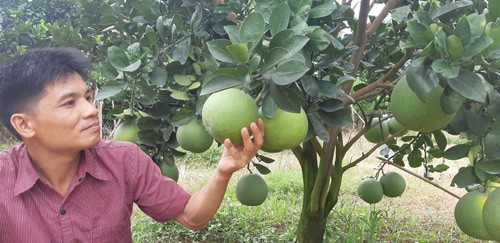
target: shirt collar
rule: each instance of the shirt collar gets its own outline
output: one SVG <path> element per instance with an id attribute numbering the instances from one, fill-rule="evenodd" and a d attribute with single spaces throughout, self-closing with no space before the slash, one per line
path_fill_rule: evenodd
<path id="1" fill-rule="evenodd" d="M 33 187 L 37 180 L 40 179 L 38 174 L 34 168 L 29 157 L 26 146 L 22 144 L 13 149 L 17 150 L 18 170 L 18 176 L 16 179 L 14 191 L 14 196 L 17 196 Z"/>
<path id="2" fill-rule="evenodd" d="M 19 168 L 19 173 L 15 183 L 14 196 L 17 196 L 26 191 L 32 188 L 35 184 L 40 178 L 31 161 L 28 154 L 26 146 L 22 144 L 16 148 L 18 156 Z M 92 148 L 81 151 L 82 156 L 80 163 L 80 167 L 77 173 L 77 176 L 81 176 L 83 178 L 87 173 L 93 177 L 100 180 L 106 181 L 108 178 L 104 172 L 102 165 L 95 157 L 91 152 Z"/>

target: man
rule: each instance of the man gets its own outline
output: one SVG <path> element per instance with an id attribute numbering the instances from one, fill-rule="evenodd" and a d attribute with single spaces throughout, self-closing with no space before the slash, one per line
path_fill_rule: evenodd
<path id="1" fill-rule="evenodd" d="M 92 96 L 83 79 L 89 67 L 89 61 L 80 51 L 69 48 L 44 48 L 30 51 L 14 58 L 0 68 L 0 120 L 22 143 L 11 150 L 0 152 L 0 242 L 131 242 L 130 219 L 134 202 L 153 219 L 163 222 L 174 219 L 189 229 L 203 228 L 218 210 L 232 174 L 248 164 L 263 143 L 264 130 L 261 118 L 250 125 L 252 137 L 246 128 L 241 129 L 243 144 L 234 146 L 228 138 L 224 142 L 225 147 L 213 176 L 201 190 L 191 196 L 171 179 L 163 176 L 154 162 L 133 143 L 100 140 L 98 112 L 91 102 Z"/>

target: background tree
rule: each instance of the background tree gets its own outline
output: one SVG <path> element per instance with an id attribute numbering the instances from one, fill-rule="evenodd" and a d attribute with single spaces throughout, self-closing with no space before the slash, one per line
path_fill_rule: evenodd
<path id="1" fill-rule="evenodd" d="M 497 118 L 499 113 L 500 25 L 500 7 L 491 1 L 413 0 L 383 0 L 384 7 L 376 17 L 368 15 L 375 2 L 361 0 L 355 13 L 352 1 L 314 0 L 205 1 L 183 0 L 160 1 L 78 0 L 70 19 L 57 17 L 51 22 L 44 22 L 46 35 L 34 35 L 44 44 L 77 46 L 90 54 L 97 64 L 94 76 L 100 89 L 96 98 L 102 101 L 105 122 L 119 119 L 137 122 L 140 131 L 136 142 L 159 164 L 175 165 L 175 156 L 181 156 L 175 137 L 175 128 L 201 115 L 202 104 L 210 94 L 228 88 L 238 88 L 253 96 L 265 115 L 271 116 L 277 108 L 296 113 L 302 108 L 306 111 L 310 128 L 304 143 L 292 150 L 302 167 L 304 193 L 302 211 L 298 225 L 297 239 L 302 242 L 321 242 L 325 231 L 326 219 L 339 200 L 339 194 L 344 172 L 360 163 L 385 143 L 396 154 L 386 158 L 399 166 L 425 167 L 424 176 L 431 178 L 431 173 L 446 171 L 446 161 L 468 157 L 471 165 L 460 170 L 453 180 L 453 185 L 464 188 L 482 187 L 500 174 L 499 152 L 500 128 Z M 439 130 L 410 133 L 400 138 L 399 134 L 388 136 L 356 158 L 346 162 L 346 153 L 372 126 L 372 120 L 385 120 L 392 116 L 390 97 L 392 90 L 403 76 L 412 90 L 422 101 L 430 91 L 439 86 L 445 88 L 439 104 L 447 114 L 455 114 L 452 122 Z M 341 130 L 353 123 L 352 110 L 360 114 L 363 127 L 354 137 L 346 137 Z M 469 142 L 448 148 L 446 134 L 464 134 Z M 270 172 L 260 163 L 254 162 L 261 174 Z M 39 29 L 39 25 L 30 24 L 28 29 Z M 258 161 L 268 161 L 264 156 L 258 156 Z"/>

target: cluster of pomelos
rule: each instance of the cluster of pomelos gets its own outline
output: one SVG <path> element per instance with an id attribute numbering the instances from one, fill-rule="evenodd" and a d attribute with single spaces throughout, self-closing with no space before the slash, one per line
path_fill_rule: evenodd
<path id="1" fill-rule="evenodd" d="M 406 188 L 406 181 L 399 173 L 395 172 L 387 172 L 381 176 L 378 180 L 372 177 L 368 177 L 363 179 L 358 186 L 357 191 L 358 196 L 364 201 L 368 203 L 373 204 L 377 203 L 381 201 L 384 195 L 391 198 L 398 197 L 402 195 Z"/>
<path id="2" fill-rule="evenodd" d="M 500 242 L 500 188 L 499 190 L 500 183 L 496 182 L 489 182 L 484 191 L 476 190 L 469 191 L 459 199 L 455 207 L 454 214 L 455 220 L 460 229 L 469 236 L 482 240 L 492 240 Z"/>
<path id="3" fill-rule="evenodd" d="M 373 143 L 378 143 L 382 141 L 390 135 L 403 135 L 405 131 L 411 130 L 421 132 L 432 132 L 445 126 L 454 119 L 455 113 L 449 114 L 443 110 L 440 103 L 441 97 L 445 89 L 440 86 L 431 89 L 425 98 L 425 102 L 420 99 L 412 90 L 409 85 L 406 76 L 403 76 L 396 85 L 392 91 L 390 99 L 390 106 L 393 117 L 386 120 L 373 119 L 371 126 L 364 135 L 367 140 Z"/>

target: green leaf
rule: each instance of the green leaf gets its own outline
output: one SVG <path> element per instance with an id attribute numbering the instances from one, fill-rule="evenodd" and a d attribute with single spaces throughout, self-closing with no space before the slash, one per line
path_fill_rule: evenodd
<path id="1" fill-rule="evenodd" d="M 260 164 L 254 163 L 253 164 L 255 167 L 259 172 L 261 174 L 265 175 L 270 173 L 272 171 L 265 166 Z"/>
<path id="2" fill-rule="evenodd" d="M 257 157 L 259 161 L 266 163 L 271 163 L 275 161 L 274 159 L 258 154 L 255 156 Z"/>
<path id="3" fill-rule="evenodd" d="M 226 25 L 225 24 L 224 29 L 228 35 L 230 40 L 231 40 L 231 43 L 240 43 L 239 31 L 239 27 L 236 25 Z"/>
<path id="4" fill-rule="evenodd" d="M 472 2 L 469 0 L 461 0 L 463 1 L 458 1 L 447 4 L 434 10 L 432 10 L 430 14 L 433 19 L 438 18 L 450 13 L 451 15 L 454 12 L 472 5 Z"/>
<path id="5" fill-rule="evenodd" d="M 97 100 L 102 100 L 113 96 L 116 95 L 125 89 L 125 87 L 121 86 L 105 86 L 104 88 L 99 91 L 95 98 Z"/>
<path id="6" fill-rule="evenodd" d="M 409 154 L 407 158 L 409 163 L 410 167 L 415 168 L 417 168 L 421 166 L 424 160 L 420 151 L 421 150 L 415 149 L 413 149 Z"/>
<path id="7" fill-rule="evenodd" d="M 270 87 L 270 93 L 273 99 L 273 100 L 279 108 L 285 111 L 296 113 L 299 113 L 301 107 L 299 101 L 300 100 L 299 96 L 295 91 L 290 88 L 286 87 L 287 86 L 276 85 L 272 82 L 269 87 Z"/>
<path id="8" fill-rule="evenodd" d="M 470 59 L 475 56 L 479 54 L 483 51 L 490 45 L 493 43 L 493 39 L 489 37 L 482 37 L 478 39 L 477 39 L 470 45 L 466 48 L 463 54 L 463 59 L 465 60 Z"/>
<path id="9" fill-rule="evenodd" d="M 194 13 L 191 15 L 190 24 L 191 28 L 195 30 L 199 28 L 203 17 L 203 12 L 200 7 L 201 6 L 197 5 L 196 4 L 195 9 Z"/>
<path id="10" fill-rule="evenodd" d="M 305 36 L 301 35 L 295 35 L 293 31 L 294 30 L 287 29 L 280 32 L 274 36 L 273 37 L 269 45 L 269 49 L 275 48 L 276 47 L 280 47 L 285 49 L 289 51 L 291 56 L 292 55 L 293 55 L 300 51 L 306 45 L 309 40 L 309 38 Z"/>
<path id="11" fill-rule="evenodd" d="M 445 164 L 439 164 L 433 168 L 433 171 L 436 172 L 443 172 L 449 169 L 449 166 Z"/>
<path id="12" fill-rule="evenodd" d="M 282 61 L 291 56 L 289 51 L 284 48 L 280 47 L 277 47 L 273 48 L 265 55 L 264 60 L 265 65 L 263 69 L 263 70 L 267 70 L 277 65 Z"/>
<path id="13" fill-rule="evenodd" d="M 435 158 L 442 158 L 443 156 L 443 150 L 437 147 L 434 147 L 428 150 L 429 154 L 430 154 Z"/>
<path id="14" fill-rule="evenodd" d="M 109 63 L 103 62 L 99 62 L 99 68 L 101 75 L 110 80 L 116 80 L 119 75 L 118 71 Z"/>
<path id="15" fill-rule="evenodd" d="M 327 112 L 332 112 L 345 108 L 344 104 L 343 104 L 342 100 L 338 99 L 329 99 L 324 101 L 319 104 L 319 108 Z"/>
<path id="16" fill-rule="evenodd" d="M 248 61 L 249 57 L 249 52 L 247 45 L 242 43 L 235 43 L 226 47 L 231 55 L 237 60 L 241 63 L 245 63 Z"/>
<path id="17" fill-rule="evenodd" d="M 436 143 L 440 149 L 444 151 L 446 149 L 447 145 L 447 139 L 443 132 L 441 130 L 437 130 L 433 132 L 434 138 L 436 142 Z"/>
<path id="18" fill-rule="evenodd" d="M 413 40 L 418 41 L 416 42 L 423 45 L 427 45 L 434 37 L 431 31 L 426 27 L 422 24 L 421 24 L 416 21 L 409 21 L 407 25 L 407 29 L 409 33 Z"/>
<path id="19" fill-rule="evenodd" d="M 406 77 L 409 87 L 414 91 L 418 98 L 424 102 L 426 101 L 426 97 L 429 92 L 434 88 L 439 86 L 439 79 L 437 73 L 431 68 L 431 64 L 427 61 L 417 66 L 413 64 L 408 68 Z"/>
<path id="20" fill-rule="evenodd" d="M 264 98 L 261 106 L 261 110 L 263 115 L 268 118 L 272 118 L 278 108 L 272 97 L 272 96 L 269 92 Z"/>
<path id="21" fill-rule="evenodd" d="M 352 125 L 351 109 L 343 108 L 332 112 L 327 112 L 322 110 L 318 111 L 320 115 L 324 122 L 331 126 L 339 128 L 347 126 Z"/>
<path id="22" fill-rule="evenodd" d="M 176 45 L 173 52 L 172 57 L 172 58 L 174 61 L 178 61 L 183 65 L 186 63 L 189 55 L 189 50 L 191 45 L 189 40 L 184 42 L 183 42 Z"/>
<path id="23" fill-rule="evenodd" d="M 325 81 L 321 80 L 317 82 L 319 93 L 319 94 L 324 96 L 328 98 L 340 98 L 340 97 L 345 95 L 345 94 L 342 89 L 335 85 L 331 82 L 329 81 Z"/>
<path id="24" fill-rule="evenodd" d="M 490 160 L 485 162 L 477 163 L 476 166 L 477 168 L 489 174 L 496 175 L 500 175 L 500 160 Z"/>
<path id="25" fill-rule="evenodd" d="M 468 20 L 466 16 L 465 16 L 461 18 L 458 23 L 454 30 L 454 34 L 458 37 L 464 46 L 466 46 L 469 42 L 471 38 L 471 28 Z"/>
<path id="26" fill-rule="evenodd" d="M 496 130 L 498 131 L 489 132 L 484 139 L 484 147 L 486 156 L 491 159 L 500 159 L 500 131 Z"/>
<path id="27" fill-rule="evenodd" d="M 480 14 L 475 13 L 468 15 L 467 14 L 467 18 L 471 27 L 471 37 L 470 41 L 473 41 L 482 36 L 484 32 L 484 29 L 486 25 L 486 19 L 484 14 Z"/>
<path id="28" fill-rule="evenodd" d="M 436 32 L 434 38 L 435 47 L 437 51 L 441 56 L 446 56 L 444 55 L 448 52 L 447 45 L 447 41 L 446 43 L 447 37 L 447 36 L 445 32 L 441 30 L 440 30 Z"/>
<path id="29" fill-rule="evenodd" d="M 286 85 L 294 82 L 302 77 L 309 69 L 303 62 L 296 60 L 287 61 L 280 63 L 274 72 L 270 74 L 270 76 L 274 83 L 280 85 Z"/>
<path id="30" fill-rule="evenodd" d="M 474 171 L 474 167 L 470 166 L 466 167 L 464 167 L 460 168 L 458 172 L 454 177 L 451 182 L 451 186 L 455 186 L 459 188 L 464 188 L 470 185 L 471 185 L 475 184 L 479 182 L 477 177 Z"/>
<path id="31" fill-rule="evenodd" d="M 141 61 L 139 60 L 131 64 L 129 59 L 126 53 L 122 48 L 116 46 L 113 46 L 109 47 L 107 52 L 109 60 L 112 66 L 116 68 L 118 70 L 126 72 L 132 72 L 138 69 L 141 63 Z"/>
<path id="32" fill-rule="evenodd" d="M 457 66 L 455 66 L 447 62 L 442 59 L 436 59 L 438 60 L 434 60 L 432 64 L 432 68 L 435 72 L 439 73 L 445 77 L 448 78 L 454 78 L 458 76 L 460 71 L 460 68 Z"/>
<path id="33" fill-rule="evenodd" d="M 288 2 L 283 2 L 274 8 L 270 17 L 269 22 L 269 26 L 272 37 L 281 31 L 287 29 L 288 27 L 289 22 L 290 18 L 290 9 L 287 3 Z"/>
<path id="34" fill-rule="evenodd" d="M 171 97 L 177 100 L 181 100 L 185 101 L 190 100 L 190 96 L 189 95 L 186 91 L 172 90 Z"/>
<path id="35" fill-rule="evenodd" d="M 500 1 L 490 0 L 488 2 L 488 6 L 489 14 L 493 15 L 490 17 L 494 20 L 500 17 Z"/>
<path id="36" fill-rule="evenodd" d="M 151 73 L 150 72 L 149 77 L 153 84 L 154 84 L 159 87 L 162 87 L 167 81 L 167 72 L 164 68 L 160 67 L 155 67 Z"/>
<path id="37" fill-rule="evenodd" d="M 309 13 L 309 18 L 321 18 L 329 15 L 332 14 L 337 7 L 337 6 L 333 0 L 328 0 L 328 1 L 311 9 Z"/>
<path id="38" fill-rule="evenodd" d="M 207 46 L 209 51 L 212 56 L 218 60 L 223 62 L 234 63 L 236 62 L 232 55 L 229 51 L 227 47 L 228 46 L 232 45 L 231 41 L 226 39 L 217 39 L 219 40 L 214 40 L 207 42 Z"/>
<path id="39" fill-rule="evenodd" d="M 243 85 L 244 83 L 239 79 L 234 76 L 229 75 L 225 74 L 220 74 L 212 77 L 203 85 L 200 94 L 201 95 L 209 94 L 229 88 L 235 87 L 239 85 Z"/>
<path id="40" fill-rule="evenodd" d="M 194 75 L 178 75 L 177 73 L 174 77 L 175 82 L 182 86 L 188 86 L 192 84 L 192 82 L 196 79 Z"/>
<path id="41" fill-rule="evenodd" d="M 301 78 L 301 83 L 304 91 L 309 95 L 316 98 L 319 98 L 319 87 L 317 82 L 315 79 L 308 75 L 306 75 Z"/>
<path id="42" fill-rule="evenodd" d="M 469 144 L 459 144 L 454 146 L 453 146 L 446 150 L 445 150 L 444 154 L 444 158 L 450 160 L 457 160 L 468 156 L 468 153 L 471 147 L 471 145 Z"/>
<path id="43" fill-rule="evenodd" d="M 320 119 L 320 115 L 317 113 L 308 113 L 308 120 L 312 123 L 310 123 L 313 127 L 315 134 L 322 140 L 327 143 L 330 141 L 330 135 L 328 132 L 328 131 L 323 124 Z"/>
<path id="44" fill-rule="evenodd" d="M 251 12 L 245 19 L 241 24 L 240 29 L 240 38 L 241 42 L 247 44 L 252 43 L 254 47 L 259 43 L 265 31 L 265 22 L 263 16 L 258 12 Z M 252 49 L 254 48 L 249 48 Z"/>
<path id="45" fill-rule="evenodd" d="M 480 76 L 472 72 L 468 71 L 461 71 L 457 78 L 451 78 L 447 79 L 447 84 L 451 87 L 457 92 L 466 98 L 477 101 L 483 103 L 486 101 L 487 92 L 485 88 L 482 80 Z"/>

